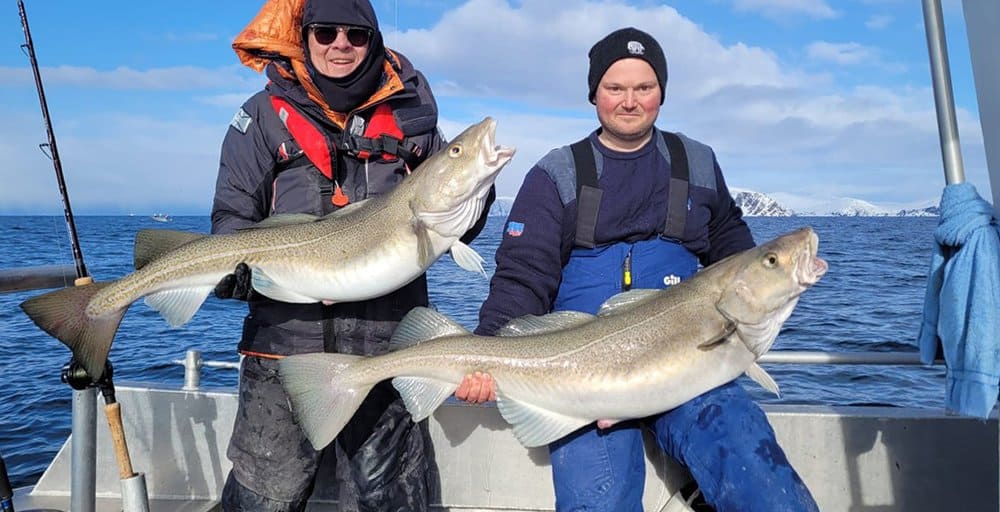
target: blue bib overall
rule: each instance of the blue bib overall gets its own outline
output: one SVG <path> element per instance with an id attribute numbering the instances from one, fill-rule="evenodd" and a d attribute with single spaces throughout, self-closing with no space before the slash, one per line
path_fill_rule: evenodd
<path id="1" fill-rule="evenodd" d="M 549 445 L 557 511 L 642 512 L 642 497 L 645 480 L 645 460 L 641 427 L 651 428 L 661 448 L 689 469 L 707 500 L 718 511 L 764 512 L 817 510 L 809 491 L 788 463 L 763 412 L 740 385 L 732 382 L 705 393 L 670 411 L 644 419 L 622 422 L 601 431 L 593 423 Z M 631 271 L 631 288 L 661 289 L 694 275 L 698 268 L 698 259 L 684 247 L 670 240 L 656 238 L 633 243 L 623 242 L 591 249 L 576 247 L 563 271 L 562 283 L 554 304 L 554 310 L 573 310 L 595 314 L 606 299 L 627 289 L 626 269 Z"/>

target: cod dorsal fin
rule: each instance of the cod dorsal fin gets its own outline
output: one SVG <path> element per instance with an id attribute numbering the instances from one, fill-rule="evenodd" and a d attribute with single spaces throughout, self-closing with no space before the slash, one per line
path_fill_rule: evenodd
<path id="1" fill-rule="evenodd" d="M 342 207 L 335 211 L 328 214 L 323 217 L 322 216 L 322 220 L 343 216 L 349 214 L 372 199 L 371 198 L 367 198 L 356 202 L 352 202 Z"/>
<path id="2" fill-rule="evenodd" d="M 450 318 L 432 309 L 424 307 L 416 307 L 404 316 L 395 330 L 390 340 L 390 351 L 403 348 L 429 340 L 447 336 L 464 335 L 469 334 L 468 330 Z"/>
<path id="3" fill-rule="evenodd" d="M 179 247 L 194 240 L 200 239 L 208 235 L 175 230 L 143 229 L 136 233 L 134 245 L 134 269 L 138 270 L 144 267 L 150 262 Z"/>
<path id="4" fill-rule="evenodd" d="M 634 289 L 614 295 L 605 301 L 599 308 L 598 315 L 602 317 L 622 312 L 652 299 L 659 294 L 660 290 L 654 289 Z"/>
<path id="5" fill-rule="evenodd" d="M 302 213 L 296 213 L 294 214 L 278 214 L 270 216 L 255 224 L 239 229 L 239 231 L 268 228 L 304 224 L 316 222 L 323 218 L 314 215 Z"/>
<path id="6" fill-rule="evenodd" d="M 516 336 L 522 336 L 552 332 L 577 326 L 593 320 L 596 316 L 576 311 L 560 311 L 541 316 L 527 315 L 513 319 L 497 331 L 494 335 L 507 337 Z"/>

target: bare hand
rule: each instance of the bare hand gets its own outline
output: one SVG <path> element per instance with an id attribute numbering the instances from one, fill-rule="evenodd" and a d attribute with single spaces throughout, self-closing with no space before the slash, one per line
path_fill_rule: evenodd
<path id="1" fill-rule="evenodd" d="M 470 403 L 476 404 L 496 400 L 496 387 L 491 375 L 477 371 L 473 374 L 467 374 L 453 395 L 458 399 Z"/>

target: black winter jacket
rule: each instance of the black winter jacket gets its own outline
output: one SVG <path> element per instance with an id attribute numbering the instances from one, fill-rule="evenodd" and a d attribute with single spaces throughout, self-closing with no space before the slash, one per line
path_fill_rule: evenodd
<path id="1" fill-rule="evenodd" d="M 338 209 L 329 200 L 333 185 L 305 156 L 282 163 L 279 147 L 292 138 L 271 104 L 270 95 L 282 97 L 302 113 L 332 141 L 343 145 L 351 136 L 326 119 L 321 108 L 308 98 L 301 84 L 288 79 L 274 67 L 284 65 L 278 60 L 268 66 L 269 83 L 265 90 L 250 98 L 236 114 L 224 140 L 212 214 L 212 233 L 226 233 L 255 224 L 272 214 L 299 213 L 322 215 Z M 399 321 L 412 307 L 428 305 L 426 278 L 422 276 L 403 288 L 385 296 L 367 301 L 332 305 L 280 303 L 256 294 L 251 300 L 239 347 L 241 352 L 268 355 L 284 355 L 325 351 L 369 355 L 384 353 L 387 349 L 387 341 Z M 420 148 L 424 156 L 443 148 L 444 142 L 437 128 L 437 108 L 425 78 L 401 54 L 386 55 L 405 86 L 386 99 L 405 138 Z M 387 193 L 407 175 L 401 159 L 386 160 L 376 155 L 365 161 L 344 151 L 334 153 L 334 177 L 352 202 Z M 352 113 L 348 119 L 347 128 L 366 125 L 377 105 L 371 105 Z"/>

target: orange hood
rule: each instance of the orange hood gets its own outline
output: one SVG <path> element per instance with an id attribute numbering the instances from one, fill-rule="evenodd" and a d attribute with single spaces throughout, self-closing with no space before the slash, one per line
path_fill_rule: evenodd
<path id="1" fill-rule="evenodd" d="M 277 54 L 291 62 L 293 76 L 288 76 L 287 70 L 281 66 L 277 66 L 278 71 L 289 78 L 298 81 L 304 88 L 312 100 L 322 107 L 327 117 L 342 129 L 345 127 L 348 114 L 330 110 L 322 95 L 311 79 L 305 64 L 301 38 L 301 24 L 303 11 L 306 0 L 268 0 L 255 17 L 237 36 L 232 45 L 241 63 L 261 73 L 274 59 L 270 56 Z M 383 87 L 376 91 L 370 98 L 357 108 L 359 110 L 374 104 L 403 89 L 402 82 L 389 59 L 385 59 L 383 66 L 387 79 Z M 394 60 L 398 60 L 391 50 L 387 50 L 387 54 Z"/>

